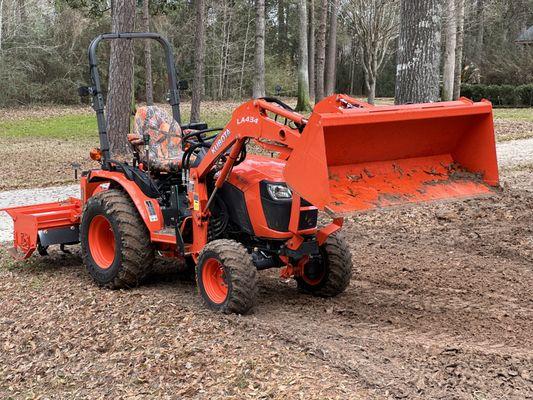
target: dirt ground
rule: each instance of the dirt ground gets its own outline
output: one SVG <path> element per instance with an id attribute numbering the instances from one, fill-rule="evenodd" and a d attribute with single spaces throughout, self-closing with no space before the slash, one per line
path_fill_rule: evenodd
<path id="1" fill-rule="evenodd" d="M 97 288 L 83 268 L 77 245 L 69 255 L 52 250 L 50 258 L 33 257 L 28 264 L 15 262 L 0 248 L 0 399 L 29 399 L 101 398 L 284 399 L 533 399 L 533 164 L 514 163 L 502 169 L 503 189 L 492 198 L 383 210 L 348 218 L 343 233 L 349 243 L 354 263 L 352 283 L 344 294 L 334 299 L 318 299 L 298 293 L 293 282 L 278 279 L 277 271 L 260 272 L 260 301 L 252 316 L 217 315 L 203 308 L 194 284 L 175 273 L 175 265 L 160 261 L 155 272 L 142 287 L 127 291 L 110 291 Z M 73 141 L 27 138 L 8 139 L 0 136 L 0 157 L 3 161 L 0 190 L 74 182 L 71 161 L 77 161 L 89 168 L 86 155 L 94 144 L 91 140 Z M 533 121 L 494 121 L 499 141 L 533 136 Z M 71 108 L 57 109 L 58 115 L 71 114 Z M 25 112 L 9 118 L 27 117 Z"/>
<path id="2" fill-rule="evenodd" d="M 260 274 L 260 301 L 254 313 L 248 316 L 218 315 L 206 310 L 199 300 L 194 283 L 180 278 L 169 263 L 159 263 L 157 272 L 142 287 L 127 291 L 110 291 L 97 288 L 85 272 L 76 246 L 70 256 L 55 252 L 48 258 L 33 257 L 30 264 L 13 263 L 2 250 L 0 258 L 0 398 L 67 398 L 322 399 L 533 399 L 533 192 L 514 182 L 530 182 L 531 170 L 504 173 L 505 188 L 491 198 L 386 210 L 350 217 L 343 232 L 350 245 L 355 268 L 352 283 L 344 294 L 334 299 L 315 298 L 298 293 L 293 282 L 280 280 L 275 270 Z"/>
<path id="3" fill-rule="evenodd" d="M 495 130 L 496 136 L 498 141 L 504 141 L 521 139 L 533 137 L 533 121 L 528 121 L 506 120 L 499 119 L 494 121 Z"/>
<path id="4" fill-rule="evenodd" d="M 32 137 L 22 138 L 17 138 L 15 143 L 11 138 L 0 137 L 0 158 L 2 162 L 2 171 L 0 175 L 0 190 L 18 189 L 50 186 L 75 183 L 74 164 L 78 164 L 80 171 L 95 168 L 99 165 L 88 157 L 90 150 L 97 145 L 97 139 L 93 141 L 85 139 L 78 140 L 40 139 Z"/>

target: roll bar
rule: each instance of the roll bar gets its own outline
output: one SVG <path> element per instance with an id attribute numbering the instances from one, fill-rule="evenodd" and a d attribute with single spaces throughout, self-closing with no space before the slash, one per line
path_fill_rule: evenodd
<path id="1" fill-rule="evenodd" d="M 164 37 L 156 33 L 142 32 L 121 32 L 119 33 L 110 33 L 102 34 L 93 39 L 88 49 L 91 81 L 93 86 L 88 88 L 88 94 L 92 95 L 93 99 L 93 108 L 96 112 L 100 143 L 100 147 L 102 154 L 102 167 L 107 170 L 110 158 L 109 151 L 109 141 L 107 131 L 105 116 L 105 104 L 101 86 L 100 75 L 98 69 L 98 61 L 96 53 L 99 43 L 104 40 L 127 39 L 149 39 L 154 40 L 160 43 L 164 49 L 168 76 L 169 92 L 170 90 L 169 103 L 172 108 L 172 114 L 175 121 L 181 124 L 181 118 L 179 104 L 179 93 L 177 81 L 177 75 L 172 48 L 168 40 Z"/>

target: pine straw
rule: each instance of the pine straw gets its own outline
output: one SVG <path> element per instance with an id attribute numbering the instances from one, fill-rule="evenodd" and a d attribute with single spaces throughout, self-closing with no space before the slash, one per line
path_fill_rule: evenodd
<path id="1" fill-rule="evenodd" d="M 41 139 L 32 137 L 12 139 L 0 137 L 0 158 L 2 162 L 2 168 L 0 172 L 0 190 L 36 187 L 41 187 L 74 183 L 74 174 L 73 163 L 79 163 L 82 169 L 96 168 L 98 164 L 89 158 L 89 150 L 96 145 L 96 140 L 91 142 L 86 139 L 77 141 L 73 140 Z"/>
<path id="2" fill-rule="evenodd" d="M 24 106 L 12 108 L 0 108 L 0 120 L 7 122 L 17 121 L 27 119 L 33 119 L 50 118 L 71 115 L 89 115 L 92 111 L 91 106 L 83 105 L 73 106 L 51 105 L 35 105 L 33 106 Z"/>
<path id="3" fill-rule="evenodd" d="M 532 385 L 533 315 L 531 309 L 533 246 L 531 227 L 533 194 L 515 189 L 504 189 L 494 197 L 453 203 L 434 203 L 406 209 L 388 209 L 347 219 L 343 231 L 353 256 L 354 276 L 345 294 L 331 300 L 298 294 L 293 283 L 277 278 L 277 271 L 261 271 L 259 282 L 259 305 L 252 316 L 219 315 L 206 310 L 199 300 L 194 283 L 178 279 L 171 264 L 159 262 L 157 274 L 139 288 L 127 291 L 112 291 L 96 288 L 81 264 L 78 247 L 72 247 L 74 254 L 66 255 L 53 251 L 50 258 L 33 257 L 28 263 L 14 262 L 0 250 L 0 398 L 68 399 L 72 398 L 153 399 L 285 399 L 506 398 L 528 398 Z"/>
<path id="4" fill-rule="evenodd" d="M 495 127 L 496 135 L 498 141 L 507 141 L 520 139 L 524 139 L 533 137 L 533 121 L 507 120 L 495 119 L 494 123 Z"/>
<path id="5" fill-rule="evenodd" d="M 161 398 L 240 399 L 244 398 L 277 399 L 364 398 L 356 387 L 346 386 L 346 377 L 298 345 L 289 346 L 276 332 L 258 330 L 256 318 L 218 315 L 206 310 L 198 300 L 194 283 L 177 281 L 164 265 L 154 283 L 129 291 L 111 291 L 97 288 L 84 271 L 78 253 L 71 255 L 53 254 L 50 259 L 35 258 L 29 265 L 11 262 L 3 250 L 0 254 L 0 273 L 2 300 L 0 304 L 0 398 L 139 398 Z"/>

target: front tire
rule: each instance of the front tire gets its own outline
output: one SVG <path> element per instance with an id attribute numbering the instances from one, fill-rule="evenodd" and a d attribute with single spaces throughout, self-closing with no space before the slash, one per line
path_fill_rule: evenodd
<path id="1" fill-rule="evenodd" d="M 335 234 L 328 237 L 324 243 L 320 246 L 321 262 L 313 264 L 309 262 L 304 266 L 303 275 L 295 278 L 297 283 L 298 289 L 306 293 L 321 297 L 334 297 L 345 291 L 350 282 L 352 274 L 352 261 L 349 249 L 344 239 L 340 236 Z"/>
<path id="2" fill-rule="evenodd" d="M 84 263 L 89 273 L 97 284 L 113 289 L 135 287 L 151 271 L 154 260 L 154 250 L 151 244 L 148 230 L 134 205 L 128 195 L 121 190 L 110 189 L 92 196 L 86 203 L 83 211 L 80 232 L 82 255 Z"/>
<path id="3" fill-rule="evenodd" d="M 254 307 L 257 296 L 257 272 L 250 255 L 244 246 L 234 240 L 220 239 L 208 243 L 200 254 L 196 268 L 196 277 L 199 293 L 205 304 L 210 308 L 218 312 L 244 314 L 248 312 Z"/>

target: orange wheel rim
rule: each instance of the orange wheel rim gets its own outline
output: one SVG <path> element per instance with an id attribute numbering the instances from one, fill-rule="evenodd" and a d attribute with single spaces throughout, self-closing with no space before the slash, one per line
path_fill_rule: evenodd
<path id="1" fill-rule="evenodd" d="M 115 258 L 115 236 L 111 225 L 108 219 L 104 216 L 98 215 L 91 220 L 88 237 L 89 247 L 90 252 L 93 259 L 99 268 L 103 269 L 107 269 L 112 265 Z"/>
<path id="2" fill-rule="evenodd" d="M 217 304 L 223 303 L 226 299 L 228 292 L 228 286 L 226 280 L 225 272 L 223 264 L 218 260 L 214 258 L 209 258 L 204 264 L 202 271 L 202 281 L 205 292 L 211 301 Z"/>

